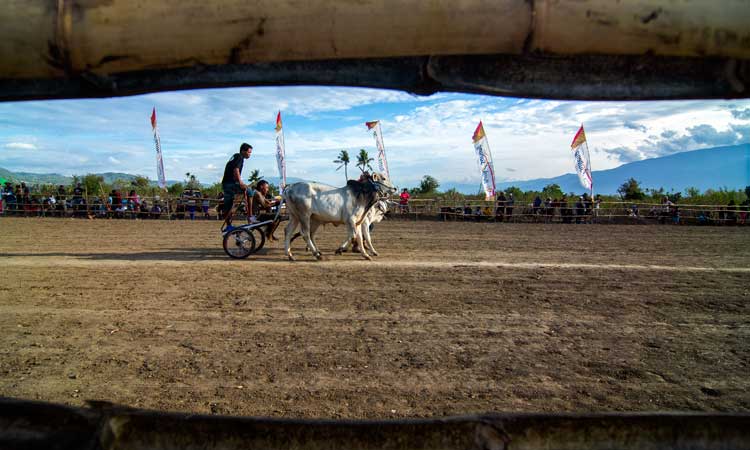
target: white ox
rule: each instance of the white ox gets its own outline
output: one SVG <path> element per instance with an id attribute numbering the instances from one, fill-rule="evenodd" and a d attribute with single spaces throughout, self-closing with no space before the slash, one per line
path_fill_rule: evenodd
<path id="1" fill-rule="evenodd" d="M 369 210 L 361 224 L 360 229 L 364 244 L 365 250 L 378 257 L 378 254 L 373 245 L 370 232 L 370 226 L 380 222 L 384 219 L 389 208 L 389 204 L 387 200 L 381 200 L 383 199 L 377 201 L 375 205 Z M 355 247 L 352 251 L 358 251 Z"/>
<path id="2" fill-rule="evenodd" d="M 380 197 L 390 195 L 396 191 L 392 184 L 380 174 L 374 173 L 362 182 L 349 181 L 345 187 L 335 188 L 317 183 L 299 182 L 286 187 L 283 194 L 290 220 L 285 230 L 285 253 L 290 260 L 294 260 L 290 247 L 294 232 L 298 227 L 310 250 L 317 259 L 322 259 L 322 255 L 315 244 L 313 238 L 314 231 L 322 224 L 330 223 L 336 225 L 343 224 L 347 226 L 347 238 L 337 251 L 339 253 L 345 249 L 349 242 L 355 242 L 364 258 L 371 259 L 364 248 L 360 227 L 367 213 Z"/>
<path id="3" fill-rule="evenodd" d="M 365 250 L 370 252 L 373 256 L 379 256 L 373 245 L 370 232 L 370 225 L 373 225 L 382 221 L 389 209 L 389 201 L 387 200 L 380 199 L 370 208 L 360 226 L 360 232 L 365 246 Z M 320 222 L 315 224 L 311 224 L 310 235 L 313 240 Z M 302 234 L 298 232 L 290 239 L 293 241 Z M 352 243 L 347 241 L 344 245 L 345 249 Z M 355 246 L 354 251 L 359 252 L 360 250 Z M 341 253 L 342 249 L 338 249 L 336 254 Z M 330 189 L 335 189 L 334 187 L 330 187 Z"/>

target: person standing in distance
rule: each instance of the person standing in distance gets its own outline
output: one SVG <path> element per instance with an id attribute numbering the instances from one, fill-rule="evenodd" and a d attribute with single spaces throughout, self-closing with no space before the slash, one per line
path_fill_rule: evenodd
<path id="1" fill-rule="evenodd" d="M 231 230 L 232 212 L 233 201 L 236 194 L 246 193 L 247 187 L 240 176 L 244 165 L 244 160 L 249 158 L 252 152 L 252 146 L 242 142 L 239 153 L 234 154 L 230 160 L 226 164 L 222 182 L 222 189 L 224 194 L 223 205 L 224 218 L 226 223 L 226 230 Z"/>

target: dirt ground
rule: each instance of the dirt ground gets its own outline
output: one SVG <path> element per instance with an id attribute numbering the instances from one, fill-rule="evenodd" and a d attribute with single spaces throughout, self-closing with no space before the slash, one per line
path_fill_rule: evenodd
<path id="1" fill-rule="evenodd" d="M 279 243 L 249 260 L 232 261 L 223 254 L 217 222 L 124 221 L 4 218 L 0 220 L 0 395 L 81 405 L 90 398 L 139 407 L 190 412 L 281 417 L 353 418 L 428 417 L 496 411 L 749 411 L 750 401 L 750 229 L 714 227 L 441 223 L 388 220 L 378 225 L 372 237 L 381 255 L 369 263 L 357 255 L 332 256 L 344 230 L 328 226 L 317 239 L 328 260 L 317 263 L 296 241 L 297 263 L 286 262 Z"/>

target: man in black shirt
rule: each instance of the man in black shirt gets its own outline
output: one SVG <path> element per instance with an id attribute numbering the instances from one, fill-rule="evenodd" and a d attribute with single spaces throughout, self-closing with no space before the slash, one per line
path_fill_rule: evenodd
<path id="1" fill-rule="evenodd" d="M 247 187 L 242 180 L 241 175 L 244 163 L 244 159 L 248 159 L 252 152 L 252 146 L 246 143 L 242 143 L 239 153 L 234 154 L 230 160 L 226 164 L 222 182 L 222 187 L 224 195 L 223 211 L 226 224 L 228 229 L 231 227 L 232 213 L 232 208 L 235 195 L 246 192 Z"/>

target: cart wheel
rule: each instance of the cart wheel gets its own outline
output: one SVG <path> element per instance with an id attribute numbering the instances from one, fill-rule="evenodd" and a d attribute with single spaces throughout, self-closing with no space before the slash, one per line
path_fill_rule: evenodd
<path id="1" fill-rule="evenodd" d="M 246 258 L 255 251 L 255 247 L 256 243 L 255 238 L 251 232 L 241 228 L 237 228 L 224 235 L 223 247 L 226 254 L 231 258 L 240 259 Z"/>
<path id="2" fill-rule="evenodd" d="M 265 232 L 259 227 L 251 230 L 255 241 L 256 245 L 252 253 L 254 253 L 258 251 L 263 248 L 266 241 Z"/>

